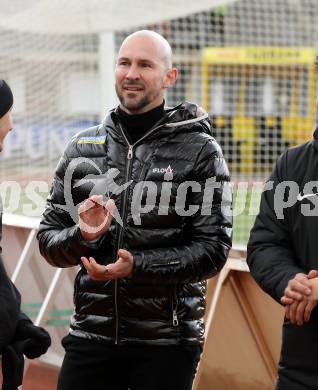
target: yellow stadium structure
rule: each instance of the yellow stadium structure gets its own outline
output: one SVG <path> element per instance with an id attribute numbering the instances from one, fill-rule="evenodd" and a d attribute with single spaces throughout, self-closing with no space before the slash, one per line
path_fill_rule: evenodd
<path id="1" fill-rule="evenodd" d="M 311 138 L 315 119 L 316 76 L 314 67 L 315 51 L 311 48 L 279 47 L 228 47 L 224 48 L 206 47 L 203 53 L 202 72 L 203 105 L 213 118 L 216 136 L 221 143 L 233 171 L 246 173 L 261 172 L 270 168 L 276 159 L 287 147 L 299 144 Z"/>

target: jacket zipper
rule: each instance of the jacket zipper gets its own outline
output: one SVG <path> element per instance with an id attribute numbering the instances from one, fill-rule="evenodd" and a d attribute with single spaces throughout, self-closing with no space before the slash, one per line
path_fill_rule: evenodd
<path id="1" fill-rule="evenodd" d="M 120 228 L 117 246 L 117 252 L 121 248 L 123 239 L 123 235 L 126 216 L 126 207 L 128 192 L 128 187 L 124 192 L 123 196 L 122 213 L 121 217 L 124 225 Z M 130 144 L 121 127 L 120 127 L 125 140 L 128 146 L 128 152 L 126 158 L 125 178 L 124 183 L 128 182 L 130 176 L 130 172 L 131 162 L 133 155 L 133 145 Z M 118 344 L 119 321 L 118 310 L 118 281 L 116 278 L 115 283 L 115 309 L 116 321 L 116 325 L 115 344 Z"/>
<path id="2" fill-rule="evenodd" d="M 179 323 L 177 312 L 178 305 L 177 292 L 177 288 L 175 285 L 173 289 L 172 300 L 172 322 L 174 327 L 176 327 L 180 324 Z"/>
<path id="3" fill-rule="evenodd" d="M 124 183 L 127 183 L 130 179 L 131 172 L 130 172 L 132 157 L 133 159 L 133 150 L 135 146 L 151 134 L 156 130 L 164 126 L 164 124 L 158 126 L 152 129 L 136 142 L 132 146 L 129 142 L 120 124 L 119 125 L 120 129 L 122 133 L 124 139 L 128 147 L 128 152 L 126 158 L 125 180 Z M 126 221 L 127 201 L 128 191 L 128 187 L 124 193 L 121 217 L 124 225 L 120 228 L 117 246 L 117 252 L 121 248 L 123 239 L 124 228 Z M 118 344 L 119 323 L 118 308 L 118 281 L 116 278 L 115 283 L 115 295 L 114 299 L 115 303 L 115 315 L 116 319 L 115 324 L 116 328 L 115 333 L 115 344 Z"/>

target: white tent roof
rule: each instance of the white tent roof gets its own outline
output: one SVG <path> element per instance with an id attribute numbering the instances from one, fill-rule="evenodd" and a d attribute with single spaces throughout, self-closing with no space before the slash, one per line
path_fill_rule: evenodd
<path id="1" fill-rule="evenodd" d="M 60 34 L 85 33 L 93 33 L 107 31 L 123 30 L 184 16 L 234 2 L 235 0 L 124 0 L 1 0 L 0 15 L 0 27 L 17 30 L 24 31 Z"/>

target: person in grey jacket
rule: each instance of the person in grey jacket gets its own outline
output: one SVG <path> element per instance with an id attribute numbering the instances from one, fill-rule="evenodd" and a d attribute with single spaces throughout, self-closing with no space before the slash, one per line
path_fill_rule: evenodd
<path id="1" fill-rule="evenodd" d="M 24 355 L 31 359 L 38 357 L 46 352 L 51 343 L 50 337 L 46 330 L 33 324 L 32 321 L 20 310 L 21 297 L 19 292 L 9 278 L 6 271 L 0 255 L 0 353 L 2 356 L 2 369 L 3 379 L 2 390 L 16 390 L 22 384 L 24 364 Z M 0 80 L 0 152 L 3 148 L 4 139 L 13 126 L 11 110 L 13 103 L 13 97 L 12 92 L 9 86 L 4 80 Z M 2 236 L 2 204 L 0 210 L 0 241 Z"/>
<path id="2" fill-rule="evenodd" d="M 176 81 L 177 71 L 172 65 L 170 45 L 161 35 L 150 31 L 138 31 L 125 39 L 119 51 L 115 70 L 117 94 L 121 105 L 108 113 L 103 123 L 78 134 L 72 139 L 58 165 L 38 234 L 41 253 L 50 264 L 60 267 L 81 266 L 76 278 L 74 288 L 75 313 L 70 324 L 70 333 L 63 341 L 66 352 L 59 379 L 58 390 L 96 388 L 142 390 L 187 390 L 191 388 L 204 341 L 204 323 L 206 280 L 215 275 L 224 266 L 231 244 L 231 195 L 229 189 L 229 173 L 221 149 L 211 135 L 211 124 L 207 114 L 195 104 L 186 102 L 170 109 L 165 107 L 164 94 Z"/>

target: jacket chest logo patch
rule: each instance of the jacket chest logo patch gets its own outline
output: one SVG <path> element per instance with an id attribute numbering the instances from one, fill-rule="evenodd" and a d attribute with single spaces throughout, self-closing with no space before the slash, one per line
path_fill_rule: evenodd
<path id="1" fill-rule="evenodd" d="M 174 177 L 173 173 L 173 169 L 170 164 L 168 167 L 164 167 L 160 168 L 159 167 L 155 167 L 152 169 L 152 173 L 157 174 L 155 175 L 159 174 L 160 176 L 163 175 L 163 179 L 166 181 L 171 181 L 173 178 Z"/>
<path id="2" fill-rule="evenodd" d="M 82 136 L 77 140 L 77 144 L 104 144 L 106 141 L 106 136 Z"/>
<path id="3" fill-rule="evenodd" d="M 167 174 L 165 173 L 172 174 L 173 172 L 173 170 L 170 165 L 166 168 L 158 168 L 156 167 L 152 169 L 152 172 L 155 173 L 160 173 Z"/>

